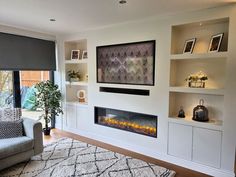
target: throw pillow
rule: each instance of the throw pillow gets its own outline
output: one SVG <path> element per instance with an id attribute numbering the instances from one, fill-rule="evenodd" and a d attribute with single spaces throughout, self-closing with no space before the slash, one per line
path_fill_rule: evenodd
<path id="1" fill-rule="evenodd" d="M 23 136 L 23 120 L 19 120 L 17 121 L 13 121 L 15 122 L 9 121 L 1 121 L 0 124 L 0 139 L 12 138 L 17 137 Z"/>
<path id="2" fill-rule="evenodd" d="M 19 108 L 0 108 L 0 121 L 13 121 L 20 120 L 21 116 L 21 109 Z"/>

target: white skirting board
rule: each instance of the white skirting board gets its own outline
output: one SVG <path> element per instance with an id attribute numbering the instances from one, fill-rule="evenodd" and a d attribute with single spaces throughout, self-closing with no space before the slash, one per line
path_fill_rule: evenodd
<path id="1" fill-rule="evenodd" d="M 75 129 L 67 128 L 69 127 L 64 127 L 63 130 L 66 131 L 73 133 L 92 139 L 116 146 L 125 149 L 151 157 L 157 159 L 180 166 L 196 171 L 217 177 L 235 177 L 235 176 L 234 172 L 228 171 L 207 166 L 189 161 L 165 154 L 161 154 L 156 151 L 151 150 L 146 148 L 130 144 L 125 143 L 121 141 L 115 140 L 113 139 L 88 132 Z M 56 128 L 61 129 L 61 126 L 59 127 L 56 126 Z"/>

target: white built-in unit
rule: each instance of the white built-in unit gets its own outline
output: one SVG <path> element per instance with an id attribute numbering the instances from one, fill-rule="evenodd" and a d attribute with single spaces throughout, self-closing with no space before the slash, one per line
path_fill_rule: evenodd
<path id="1" fill-rule="evenodd" d="M 149 156 L 197 171 L 219 177 L 234 177 L 235 146 L 236 142 L 235 136 L 236 114 L 236 84 L 235 80 L 236 72 L 236 5 L 221 7 L 162 18 L 157 18 L 101 28 L 63 36 L 59 40 L 59 51 L 63 51 L 61 56 L 62 83 L 65 109 L 63 129 L 83 136 Z M 155 82 L 154 86 L 97 83 L 96 47 L 101 46 L 142 41 L 156 40 L 155 67 Z M 101 107 L 140 113 L 158 116 L 157 138 L 149 137 L 95 124 L 95 107 Z M 151 95 L 145 96 L 100 92 L 100 87 L 139 89 L 149 90 Z M 204 72 L 208 77 L 205 88 L 190 88 L 185 80 L 190 75 L 200 71 Z M 194 107 L 198 105 L 200 99 L 204 99 L 204 106 L 209 110 L 209 122 L 192 121 Z M 219 33 L 224 33 L 222 44 L 218 52 L 207 52 L 212 36 Z M 69 82 L 66 72 L 72 69 L 77 69 L 84 75 L 89 73 L 89 82 L 83 78 L 77 82 Z M 88 50 L 89 60 L 71 60 L 71 50 Z M 183 54 L 185 40 L 196 38 L 195 46 L 191 54 Z M 86 90 L 88 101 L 83 104 L 79 103 L 77 96 L 77 90 Z M 178 112 L 183 105 L 186 117 L 178 119 Z"/>
<path id="2" fill-rule="evenodd" d="M 169 115 L 168 154 L 195 162 L 211 166 L 216 168 L 220 168 L 222 139 L 224 116 L 224 103 L 226 68 L 227 59 L 229 21 L 229 18 L 224 18 L 222 19 L 217 19 L 181 25 L 172 26 L 170 65 L 169 110 Z M 199 71 L 204 72 L 208 77 L 205 88 L 190 88 L 185 80 L 186 76 Z M 199 99 L 204 99 L 205 105 L 208 109 L 210 122 L 199 122 L 192 120 L 194 107 L 199 104 Z M 218 33 L 224 33 L 222 44 L 219 52 L 208 53 L 208 47 L 211 36 Z M 195 46 L 192 54 L 183 54 L 183 49 L 179 46 L 184 46 L 184 41 L 194 36 L 197 38 Z M 186 118 L 178 118 L 177 116 L 181 106 L 183 107 L 186 115 Z M 186 142 L 182 142 L 181 140 L 187 140 Z"/>
<path id="3" fill-rule="evenodd" d="M 65 112 L 65 116 L 66 120 L 64 122 L 68 127 L 73 128 L 75 129 L 79 127 L 79 120 L 87 117 L 88 97 L 88 58 L 84 59 L 85 58 L 82 58 L 83 51 L 87 51 L 87 42 L 86 38 L 81 40 L 65 41 L 64 44 L 64 63 L 65 73 L 64 77 L 65 93 L 64 106 Z M 68 76 L 68 71 L 72 71 L 79 72 L 80 76 L 79 80 L 77 81 L 71 81 Z M 78 93 L 81 89 L 85 91 L 85 100 L 84 102 L 80 102 L 78 97 Z M 71 54 L 72 56 L 72 50 L 79 50 L 79 59 L 72 59 Z"/>

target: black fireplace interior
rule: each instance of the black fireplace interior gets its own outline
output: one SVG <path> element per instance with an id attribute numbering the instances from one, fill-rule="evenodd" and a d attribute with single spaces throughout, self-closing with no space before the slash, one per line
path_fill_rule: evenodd
<path id="1" fill-rule="evenodd" d="M 95 107 L 95 123 L 97 124 L 115 128 L 124 130 L 140 134 L 145 135 L 152 137 L 157 137 L 157 116 L 144 114 L 131 112 L 107 108 Z"/>

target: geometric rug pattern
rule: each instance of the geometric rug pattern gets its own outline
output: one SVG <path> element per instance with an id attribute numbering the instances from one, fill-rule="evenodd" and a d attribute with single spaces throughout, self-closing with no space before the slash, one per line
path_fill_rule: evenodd
<path id="1" fill-rule="evenodd" d="M 175 176 L 175 172 L 171 170 L 149 163 L 127 156 L 117 153 L 95 146 L 86 143 L 71 139 L 67 138 L 62 138 L 51 144 L 45 146 L 44 151 L 41 155 L 35 156 L 31 158 L 28 162 L 21 163 L 0 172 L 0 177 L 171 177 Z"/>

